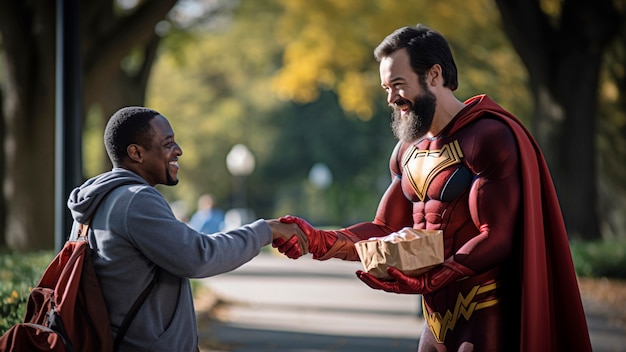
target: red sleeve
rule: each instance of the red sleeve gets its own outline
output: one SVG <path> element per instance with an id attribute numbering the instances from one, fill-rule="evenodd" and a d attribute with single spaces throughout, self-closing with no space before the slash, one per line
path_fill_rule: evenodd
<path id="1" fill-rule="evenodd" d="M 521 184 L 518 147 L 512 131 L 504 124 L 497 120 L 485 119 L 476 123 L 471 127 L 475 130 L 470 134 L 472 138 L 467 145 L 466 160 L 468 166 L 477 177 L 471 187 L 469 198 L 469 207 L 472 220 L 480 232 L 459 249 L 455 255 L 455 260 L 478 273 L 487 270 L 501 263 L 511 256 L 516 223 L 519 217 Z"/>

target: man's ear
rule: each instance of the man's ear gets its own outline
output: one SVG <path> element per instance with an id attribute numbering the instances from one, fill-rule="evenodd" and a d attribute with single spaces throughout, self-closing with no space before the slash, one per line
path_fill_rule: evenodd
<path id="1" fill-rule="evenodd" d="M 127 148 L 127 153 L 129 158 L 133 161 L 138 163 L 142 162 L 143 157 L 142 156 L 142 150 L 140 146 L 136 144 L 130 144 Z"/>
<path id="2" fill-rule="evenodd" d="M 430 86 L 436 86 L 438 81 L 438 80 L 443 80 L 442 76 L 442 69 L 440 65 L 438 64 L 434 64 L 429 70 L 427 74 L 427 81 L 426 83 Z M 443 85 L 443 81 L 441 83 L 441 85 Z"/>

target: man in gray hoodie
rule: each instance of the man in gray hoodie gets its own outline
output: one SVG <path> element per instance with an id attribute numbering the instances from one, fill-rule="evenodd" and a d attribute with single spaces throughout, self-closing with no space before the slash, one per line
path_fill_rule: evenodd
<path id="1" fill-rule="evenodd" d="M 109 120 L 104 135 L 106 149 L 113 165 L 112 170 L 90 179 L 72 191 L 67 202 L 74 220 L 73 235 L 79 223 L 90 223 L 89 243 L 94 252 L 93 261 L 106 301 L 114 338 L 126 314 L 141 293 L 158 273 L 156 284 L 127 331 L 120 350 L 125 351 L 197 351 L 198 337 L 190 278 L 201 278 L 231 271 L 255 257 L 263 247 L 279 237 L 307 248 L 306 238 L 295 224 L 285 224 L 275 220 L 260 220 L 225 233 L 203 234 L 177 220 L 164 196 L 154 187 L 158 184 L 172 186 L 178 183 L 179 158 L 183 151 L 175 141 L 173 131 L 167 119 L 156 111 L 142 107 L 129 107 L 118 110 Z"/>

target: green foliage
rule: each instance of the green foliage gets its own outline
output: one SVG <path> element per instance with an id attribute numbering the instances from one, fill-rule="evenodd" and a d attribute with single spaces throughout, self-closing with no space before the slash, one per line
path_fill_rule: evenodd
<path id="1" fill-rule="evenodd" d="M 269 158 L 263 162 L 265 166 L 256 176 L 275 180 L 273 184 L 253 190 L 259 199 L 274 199 L 277 214 L 286 213 L 303 216 L 316 225 L 332 223 L 348 226 L 356 222 L 372 220 L 379 200 L 390 181 L 389 168 L 389 158 L 395 142 L 389 127 L 388 113 L 382 113 L 369 121 L 365 121 L 345 115 L 340 106 L 336 95 L 325 90 L 317 101 L 307 104 L 289 104 L 276 112 L 268 122 L 283 127 L 279 133 L 277 138 L 270 146 Z M 317 163 L 325 163 L 332 173 L 332 184 L 326 189 L 316 189 L 308 178 L 311 167 Z"/>
<path id="2" fill-rule="evenodd" d="M 410 6 L 403 2 L 372 0 L 358 0 L 302 2 L 286 0 L 275 0 L 282 5 L 283 10 L 277 13 L 275 38 L 284 48 L 282 65 L 274 76 L 272 88 L 281 96 L 301 103 L 314 101 L 318 98 L 320 89 L 331 89 L 337 93 L 342 109 L 368 121 L 374 114 L 374 102 L 382 97 L 378 74 L 378 66 L 373 58 L 373 50 L 383 38 L 399 27 L 423 23 L 443 33 L 450 43 L 459 71 L 459 98 L 463 100 L 480 93 L 486 93 L 524 120 L 530 112 L 531 101 L 525 85 L 526 73 L 519 59 L 499 27 L 499 16 L 494 0 L 467 1 L 461 0 L 450 0 L 443 2 L 413 1 Z"/>
<path id="3" fill-rule="evenodd" d="M 478 4 L 457 0 L 445 4 L 417 3 L 408 8 L 402 3 L 361 0 L 302 2 L 279 0 L 245 0 L 232 10 L 232 18 L 219 26 L 197 29 L 182 42 L 175 38 L 161 52 L 151 76 L 146 105 L 156 108 L 170 119 L 184 153 L 181 159 L 180 182 L 177 187 L 159 187 L 170 201 L 183 201 L 191 213 L 195 208 L 197 195 L 204 193 L 213 193 L 219 207 L 228 209 L 236 187 L 225 165 L 225 156 L 235 143 L 245 143 L 256 157 L 256 169 L 247 180 L 248 200 L 259 217 L 275 217 L 288 213 L 310 218 L 312 222 L 344 224 L 371 220 L 381 195 L 389 182 L 389 157 L 395 141 L 389 129 L 389 111 L 379 82 L 378 66 L 373 57 L 373 49 L 385 36 L 398 27 L 423 22 L 445 33 L 453 45 L 460 70 L 459 99 L 480 93 L 488 93 L 497 101 L 523 118 L 529 107 L 524 71 L 500 30 L 487 30 L 497 26 L 498 15 L 491 0 L 481 0 Z M 316 190 L 308 180 L 308 171 L 317 162 L 325 163 L 333 172 L 333 183 L 327 190 Z"/>
<path id="4" fill-rule="evenodd" d="M 27 300 L 31 290 L 38 282 L 45 269 L 53 258 L 54 254 L 49 251 L 39 251 L 41 252 L 23 253 L 16 253 L 2 252 L 0 255 L 0 333 L 3 333 L 14 324 L 22 322 L 24 317 Z"/>
<path id="5" fill-rule="evenodd" d="M 570 245 L 575 268 L 578 275 L 588 277 L 604 277 L 626 279 L 626 241 L 622 239 L 620 240 L 611 240 L 588 242 L 572 241 Z"/>

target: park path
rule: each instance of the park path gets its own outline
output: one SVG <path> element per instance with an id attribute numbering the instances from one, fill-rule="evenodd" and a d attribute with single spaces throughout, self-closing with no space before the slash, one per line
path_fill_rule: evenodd
<path id="1" fill-rule="evenodd" d="M 331 260 L 322 262 L 303 257 L 297 260 L 289 259 L 272 251 L 261 254 L 248 263 L 232 272 L 201 280 L 209 289 L 213 300 L 212 317 L 207 316 L 206 309 L 199 309 L 199 327 L 201 352 L 251 352 L 270 351 L 315 352 L 319 351 L 366 352 L 415 352 L 424 321 L 419 312 L 420 305 L 418 297 L 411 295 L 398 295 L 370 289 L 355 277 L 354 271 L 362 268 L 360 263 Z M 626 352 L 626 328 L 611 323 L 611 310 L 600 303 L 583 297 L 594 352 Z"/>

